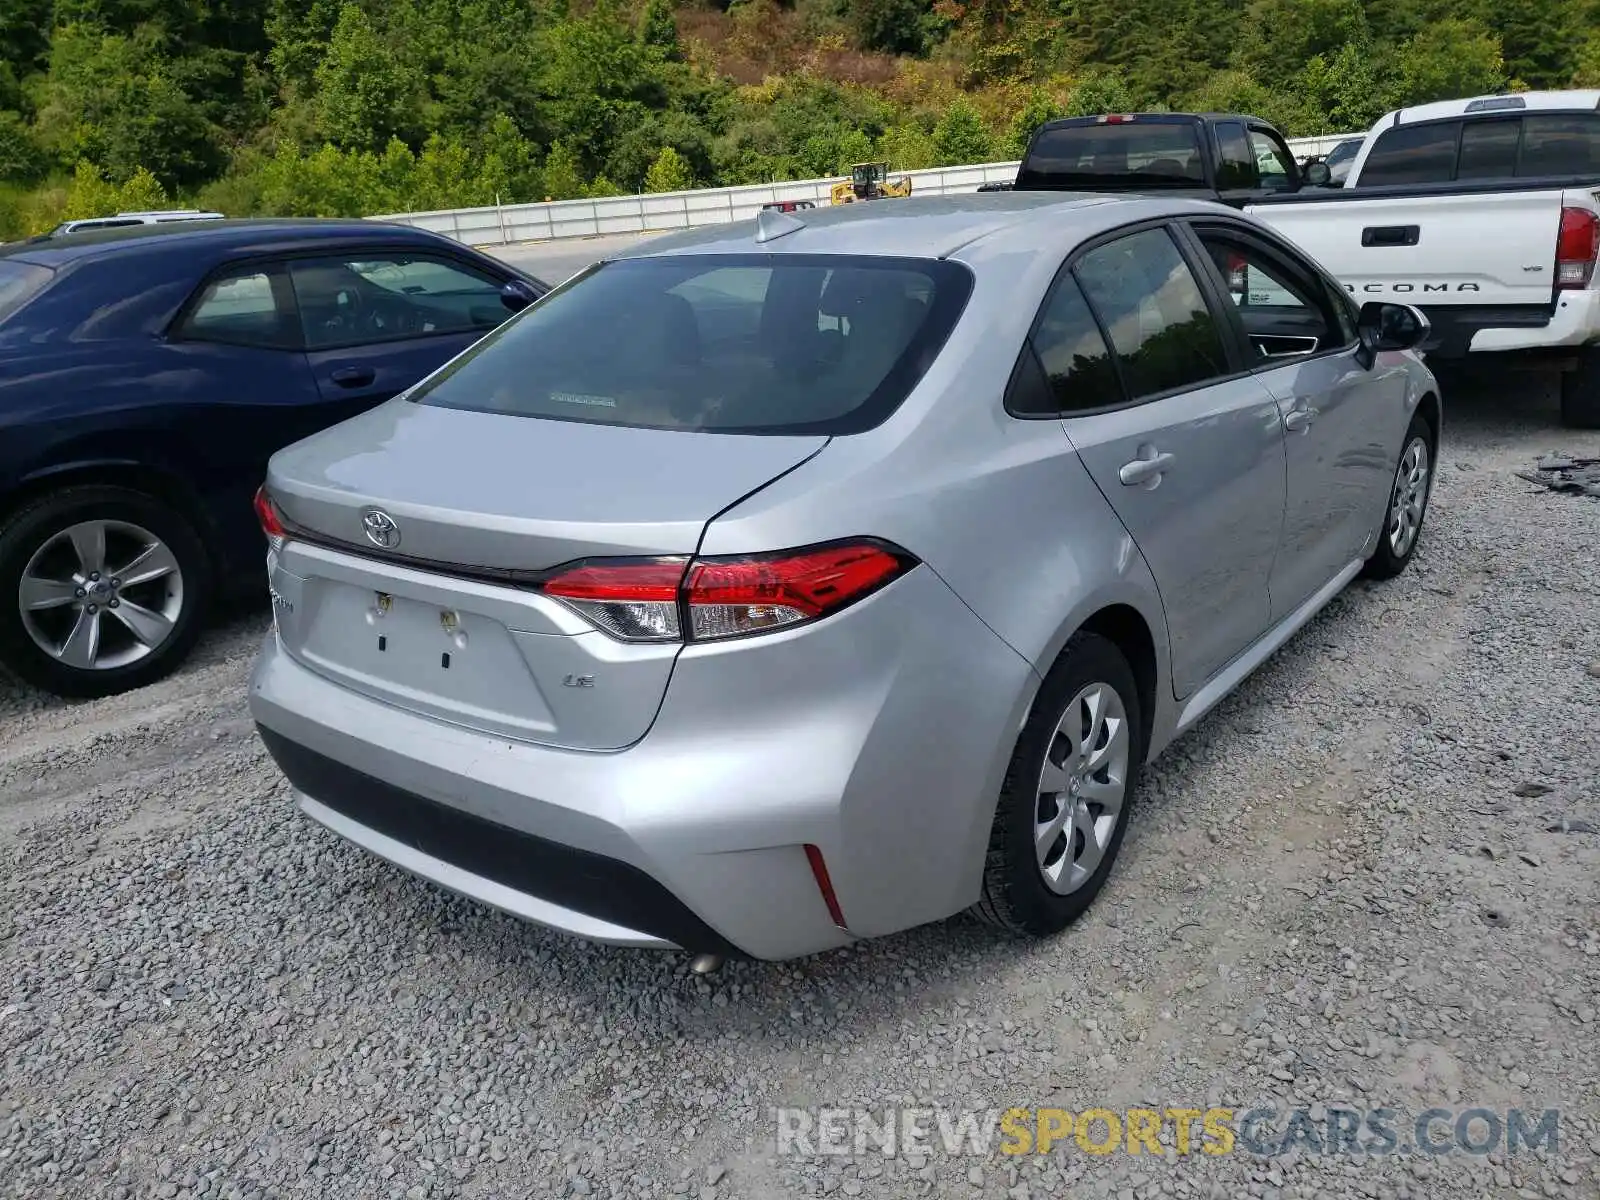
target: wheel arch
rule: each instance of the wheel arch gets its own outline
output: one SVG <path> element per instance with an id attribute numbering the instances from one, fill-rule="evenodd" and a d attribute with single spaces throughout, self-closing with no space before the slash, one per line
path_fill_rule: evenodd
<path id="1" fill-rule="evenodd" d="M 1063 625 L 1036 661 L 1036 677 L 1040 683 L 1065 653 L 1072 637 L 1080 632 L 1091 632 L 1111 642 L 1129 663 L 1138 691 L 1141 730 L 1147 762 L 1165 742 L 1175 714 L 1170 688 L 1170 664 L 1164 612 L 1155 596 L 1126 593 L 1100 596 L 1079 608 Z"/>
<path id="2" fill-rule="evenodd" d="M 0 498 L 0 526 L 24 507 L 48 495 L 71 487 L 92 486 L 121 487 L 146 494 L 167 504 L 192 521 L 214 569 L 221 567 L 216 529 L 199 494 L 176 469 L 142 460 L 114 457 L 79 457 L 40 468 L 22 476 L 16 486 Z"/>

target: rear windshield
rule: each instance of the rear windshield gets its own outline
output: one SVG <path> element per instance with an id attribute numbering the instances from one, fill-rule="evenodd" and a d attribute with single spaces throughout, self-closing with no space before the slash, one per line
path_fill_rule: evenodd
<path id="1" fill-rule="evenodd" d="M 1204 185 L 1205 179 L 1198 126 L 1189 122 L 1134 122 L 1113 124 L 1069 126 L 1042 130 L 1030 146 L 1018 178 L 1018 186 L 1050 185 L 1064 187 L 1125 186 L 1190 188 Z"/>
<path id="2" fill-rule="evenodd" d="M 759 254 L 644 258 L 604 264 L 567 282 L 411 393 L 414 401 L 442 407 L 621 426 L 736 433 L 843 434 L 869 429 L 890 415 L 921 378 L 954 326 L 971 290 L 971 275 L 960 265 L 943 260 Z"/>
<path id="3" fill-rule="evenodd" d="M 47 284 L 53 273 L 50 269 L 32 264 L 14 261 L 0 260 L 0 321 L 4 320 Z"/>

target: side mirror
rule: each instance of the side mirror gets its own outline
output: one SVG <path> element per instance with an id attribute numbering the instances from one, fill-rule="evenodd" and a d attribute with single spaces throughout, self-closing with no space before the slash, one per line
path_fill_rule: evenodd
<path id="1" fill-rule="evenodd" d="M 1393 302 L 1371 301 L 1362 306 L 1358 319 L 1358 330 L 1364 364 L 1370 368 L 1378 353 L 1413 349 L 1421 344 L 1429 334 L 1431 327 L 1426 315 L 1412 306 Z"/>
<path id="2" fill-rule="evenodd" d="M 524 280 L 514 279 L 504 284 L 500 290 L 500 299 L 505 308 L 514 313 L 520 311 L 535 302 L 539 297 L 538 291 Z"/>
<path id="3" fill-rule="evenodd" d="M 1331 181 L 1331 172 L 1326 163 L 1318 161 L 1306 166 L 1304 170 L 1304 180 L 1307 185 L 1315 187 L 1327 187 Z"/>

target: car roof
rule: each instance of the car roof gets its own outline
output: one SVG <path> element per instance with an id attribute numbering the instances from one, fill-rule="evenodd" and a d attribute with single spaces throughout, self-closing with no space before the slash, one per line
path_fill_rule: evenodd
<path id="1" fill-rule="evenodd" d="M 944 195 L 885 199 L 785 214 L 767 213 L 764 218 L 700 228 L 650 239 L 611 256 L 619 260 L 690 254 L 841 254 L 944 259 L 973 242 L 1012 230 L 1035 230 L 1041 220 L 1081 225 L 1083 237 L 1123 222 L 1140 219 L 1139 207 L 1151 207 L 1151 216 L 1190 208 L 1188 203 L 1174 198 L 1155 201 L 1148 196 L 1067 193 L 1056 191 L 973 192 Z M 774 226 L 788 225 L 793 231 L 761 242 L 756 237 L 762 219 Z M 1215 211 L 1215 204 L 1193 202 L 1198 211 Z"/>
<path id="2" fill-rule="evenodd" d="M 1469 114 L 1491 116 L 1533 111 L 1593 111 L 1600 108 L 1600 89 L 1576 89 L 1572 90 L 1494 94 L 1430 103 L 1398 110 L 1381 119 L 1380 124 L 1386 126 L 1455 117 Z M 1507 102 L 1520 99 L 1521 104 L 1499 108 L 1486 107 L 1484 102 Z"/>
<path id="3" fill-rule="evenodd" d="M 0 255 L 55 268 L 77 260 L 146 250 L 157 244 L 162 247 L 200 246 L 219 251 L 269 251 L 318 239 L 436 242 L 439 236 L 404 225 L 364 220 L 320 218 L 277 218 L 269 219 L 182 220 L 86 230 L 0 247 Z"/>

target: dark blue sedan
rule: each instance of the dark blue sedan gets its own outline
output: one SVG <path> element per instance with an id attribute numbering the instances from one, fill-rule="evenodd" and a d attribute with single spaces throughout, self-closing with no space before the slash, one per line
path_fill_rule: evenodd
<path id="1" fill-rule="evenodd" d="M 369 221 L 206 221 L 86 233 L 0 249 L 0 662 L 24 679 L 62 696 L 104 696 L 148 683 L 174 670 L 193 645 L 213 597 L 261 587 L 264 544 L 250 503 L 272 452 L 400 393 L 544 293 L 546 286 L 505 264 L 428 232 Z"/>

